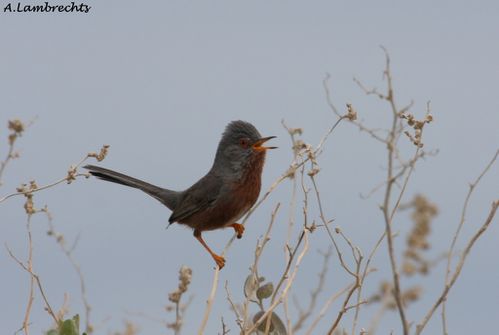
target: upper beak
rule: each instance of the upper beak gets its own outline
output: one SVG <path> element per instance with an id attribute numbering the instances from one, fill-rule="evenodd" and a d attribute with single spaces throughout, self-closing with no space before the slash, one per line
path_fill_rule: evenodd
<path id="1" fill-rule="evenodd" d="M 271 139 L 275 138 L 277 136 L 270 136 L 268 137 L 264 137 L 257 140 L 252 146 L 254 150 L 259 151 L 265 151 L 269 149 L 274 149 L 278 147 L 268 147 L 261 145 Z"/>

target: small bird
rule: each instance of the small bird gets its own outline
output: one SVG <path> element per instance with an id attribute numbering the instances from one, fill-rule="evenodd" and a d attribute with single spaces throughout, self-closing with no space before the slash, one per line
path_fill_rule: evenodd
<path id="1" fill-rule="evenodd" d="M 228 227 L 232 227 L 240 239 L 244 231 L 244 226 L 236 222 L 254 205 L 259 195 L 261 187 L 261 176 L 267 150 L 276 148 L 262 145 L 276 136 L 262 137 L 256 128 L 250 123 L 241 120 L 229 123 L 226 127 L 218 146 L 213 165 L 207 174 L 189 188 L 183 191 L 175 191 L 159 187 L 129 176 L 101 167 L 90 165 L 83 166 L 90 174 L 103 180 L 139 189 L 156 199 L 172 211 L 168 224 L 176 223 L 185 224 L 194 230 L 193 235 L 210 254 L 221 270 L 225 264 L 225 259 L 212 251 L 202 238 L 202 232 Z"/>

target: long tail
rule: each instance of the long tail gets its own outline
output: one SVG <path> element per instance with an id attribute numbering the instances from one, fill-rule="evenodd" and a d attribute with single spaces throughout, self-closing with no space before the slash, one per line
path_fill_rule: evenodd
<path id="1" fill-rule="evenodd" d="M 173 191 L 156 186 L 135 178 L 123 174 L 112 170 L 92 165 L 87 165 L 82 168 L 88 169 L 91 175 L 103 180 L 139 189 L 158 200 L 171 210 L 175 208 L 180 196 L 180 192 Z"/>

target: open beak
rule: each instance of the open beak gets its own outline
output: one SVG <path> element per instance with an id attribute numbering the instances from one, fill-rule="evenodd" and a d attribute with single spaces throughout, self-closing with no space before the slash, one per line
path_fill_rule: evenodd
<path id="1" fill-rule="evenodd" d="M 252 146 L 253 149 L 257 151 L 265 151 L 269 149 L 275 149 L 278 147 L 271 147 L 263 146 L 264 143 L 271 139 L 275 138 L 277 136 L 271 136 L 267 137 L 264 137 L 257 140 Z"/>

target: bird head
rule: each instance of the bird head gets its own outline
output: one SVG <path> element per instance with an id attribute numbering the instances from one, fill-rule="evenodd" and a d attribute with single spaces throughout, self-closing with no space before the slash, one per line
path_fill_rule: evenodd
<path id="1" fill-rule="evenodd" d="M 260 160 L 264 160 L 266 151 L 270 149 L 275 149 L 276 147 L 263 145 L 268 141 L 276 136 L 262 137 L 256 128 L 250 123 L 240 120 L 230 122 L 226 127 L 218 146 L 217 152 L 214 165 L 219 166 L 229 167 L 237 172 L 248 166 L 253 161 Z"/>

